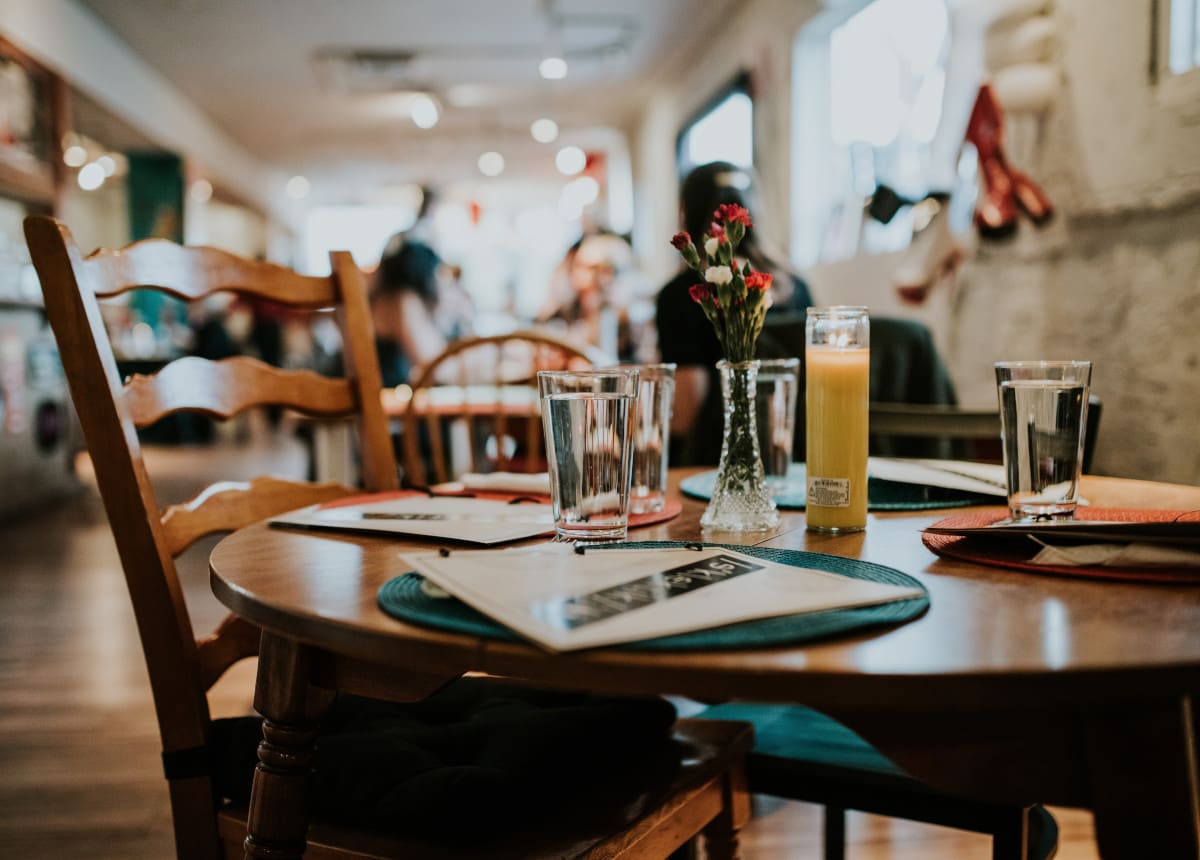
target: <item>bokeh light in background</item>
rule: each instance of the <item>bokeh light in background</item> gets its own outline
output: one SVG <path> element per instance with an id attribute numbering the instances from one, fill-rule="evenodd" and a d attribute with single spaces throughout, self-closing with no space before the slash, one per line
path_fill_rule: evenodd
<path id="1" fill-rule="evenodd" d="M 533 139 L 541 143 L 549 143 L 554 141 L 558 137 L 559 131 L 558 125 L 554 120 L 547 118 L 541 118 L 534 121 L 531 125 L 531 135 Z"/>
<path id="2" fill-rule="evenodd" d="M 421 94 L 413 100 L 410 110 L 410 115 L 414 124 L 420 129 L 431 129 L 438 123 L 440 114 L 436 103 L 429 95 Z"/>
<path id="3" fill-rule="evenodd" d="M 555 162 L 556 166 L 560 173 L 570 176 L 581 172 L 586 166 L 587 161 L 586 155 L 582 149 L 576 146 L 565 146 L 556 153 Z"/>
<path id="4" fill-rule="evenodd" d="M 479 171 L 484 175 L 490 177 L 495 177 L 500 175 L 504 171 L 505 165 L 505 161 L 503 157 L 500 153 L 493 151 L 487 151 L 480 155 L 477 164 Z"/>
<path id="5" fill-rule="evenodd" d="M 295 200 L 301 200 L 308 196 L 311 189 L 311 185 L 308 179 L 301 175 L 297 175 L 290 178 L 286 185 L 286 192 L 289 197 Z"/>

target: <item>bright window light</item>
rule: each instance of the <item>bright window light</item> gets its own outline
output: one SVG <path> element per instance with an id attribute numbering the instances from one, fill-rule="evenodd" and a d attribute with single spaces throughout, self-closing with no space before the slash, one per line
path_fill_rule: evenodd
<path id="1" fill-rule="evenodd" d="M 1169 47 L 1169 64 L 1171 72 L 1175 74 L 1182 74 L 1194 68 L 1200 67 L 1200 0 L 1171 0 L 1171 9 Z"/>
<path id="2" fill-rule="evenodd" d="M 753 164 L 753 102 L 747 93 L 738 91 L 732 93 L 694 123 L 684 132 L 682 146 L 683 169 L 714 161 L 725 161 L 747 168 Z"/>

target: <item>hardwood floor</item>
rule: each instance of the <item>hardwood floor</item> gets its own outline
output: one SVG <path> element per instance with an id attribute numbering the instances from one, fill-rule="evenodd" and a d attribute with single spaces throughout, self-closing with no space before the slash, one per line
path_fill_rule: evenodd
<path id="1" fill-rule="evenodd" d="M 82 491 L 60 505 L 0 524 L 0 771 L 0 857 L 33 860 L 85 857 L 97 860 L 173 857 L 171 825 L 152 703 L 133 618 L 107 523 L 84 456 L 81 460 Z M 259 431 L 241 443 L 229 441 L 212 448 L 158 448 L 146 452 L 161 504 L 185 499 L 214 477 L 249 478 L 264 473 L 298 477 L 305 473 L 305 450 L 290 436 Z M 991 856 L 987 837 L 852 813 L 849 822 L 849 858 L 856 860 L 982 860 Z M 755 819 L 743 834 L 743 856 L 748 860 L 820 856 L 820 809 L 803 804 L 756 797 Z M 216 540 L 202 541 L 181 558 L 179 568 L 196 630 L 211 629 L 225 614 L 208 589 L 206 558 Z M 210 700 L 217 715 L 249 713 L 254 666 L 251 660 L 238 666 L 215 687 Z M 1060 860 L 1089 860 L 1096 857 L 1090 814 L 1055 809 L 1062 833 Z"/>

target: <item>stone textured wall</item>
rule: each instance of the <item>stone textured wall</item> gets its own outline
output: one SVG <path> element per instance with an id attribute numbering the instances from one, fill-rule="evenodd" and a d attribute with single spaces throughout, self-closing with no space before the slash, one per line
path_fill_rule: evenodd
<path id="1" fill-rule="evenodd" d="M 1150 0 L 1098 4 L 1085 0 L 1056 0 L 1054 14 L 1060 26 L 1063 89 L 1052 113 L 1040 122 L 1013 117 L 1011 159 L 1043 183 L 1058 207 L 1058 218 L 1042 231 L 1023 221 L 1017 238 L 1006 242 L 981 242 L 961 273 L 953 295 L 950 359 L 962 400 L 973 403 L 995 402 L 990 362 L 1007 358 L 1087 358 L 1093 360 L 1093 390 L 1104 402 L 1094 470 L 1098 473 L 1200 484 L 1200 125 L 1193 110 L 1177 103 L 1178 84 L 1200 84 L 1195 71 L 1190 81 L 1173 80 L 1171 92 L 1150 75 Z"/>

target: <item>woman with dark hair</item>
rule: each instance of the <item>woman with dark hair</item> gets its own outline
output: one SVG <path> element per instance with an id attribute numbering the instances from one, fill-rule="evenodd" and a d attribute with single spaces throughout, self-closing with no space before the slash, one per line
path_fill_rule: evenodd
<path id="1" fill-rule="evenodd" d="M 407 381 L 412 367 L 432 359 L 446 347 L 447 339 L 436 323 L 436 314 L 439 297 L 439 271 L 443 263 L 435 252 L 423 242 L 407 239 L 403 233 L 391 238 L 385 249 L 371 290 L 371 311 L 384 386 L 394 386 Z"/>
<path id="2" fill-rule="evenodd" d="M 685 268 L 658 293 L 656 315 L 659 349 L 662 361 L 677 363 L 675 404 L 672 422 L 672 463 L 678 465 L 712 465 L 719 459 L 723 424 L 716 363 L 723 357 L 715 333 L 698 305 L 691 298 L 688 291 L 698 277 Z M 695 168 L 682 182 L 680 199 L 682 225 L 699 244 L 708 233 L 714 211 L 722 204 L 736 204 L 749 209 L 756 223 L 761 217 L 751 172 L 726 162 L 713 162 Z M 812 302 L 806 283 L 787 263 L 785 257 L 769 246 L 755 227 L 748 228 L 737 252 L 756 269 L 773 275 L 770 315 L 789 311 L 802 313 Z"/>

